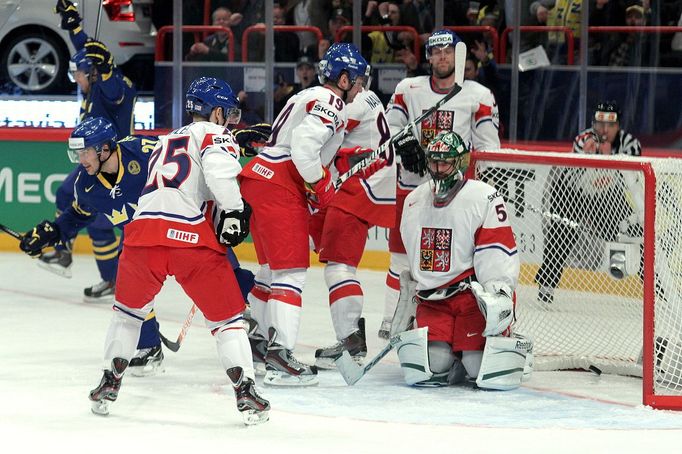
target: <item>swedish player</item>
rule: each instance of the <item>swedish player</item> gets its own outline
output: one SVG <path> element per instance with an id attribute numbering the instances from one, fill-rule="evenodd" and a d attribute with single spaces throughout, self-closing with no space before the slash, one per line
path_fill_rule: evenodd
<path id="1" fill-rule="evenodd" d="M 159 139 L 151 136 L 127 136 L 118 141 L 113 125 L 103 118 L 89 118 L 76 127 L 70 136 L 68 153 L 71 161 L 79 164 L 75 171 L 73 190 L 74 201 L 53 221 L 43 220 L 21 239 L 20 248 L 28 254 L 35 257 L 40 255 L 43 249 L 74 238 L 78 231 L 102 217 L 108 222 L 109 228 L 117 227 L 121 229 L 131 220 L 136 209 L 139 196 L 146 182 L 149 157 Z M 163 357 L 157 323 L 153 311 L 143 325 L 136 357 L 130 362 L 131 373 L 135 375 L 147 375 L 161 368 Z M 114 251 L 118 258 L 118 246 Z"/>

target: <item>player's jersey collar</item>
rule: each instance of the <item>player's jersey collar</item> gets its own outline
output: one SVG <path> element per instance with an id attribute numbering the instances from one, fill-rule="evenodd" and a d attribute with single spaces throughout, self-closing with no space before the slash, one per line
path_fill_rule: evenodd
<path id="1" fill-rule="evenodd" d="M 118 185 L 121 181 L 123 177 L 125 168 L 123 164 L 121 149 L 120 145 L 117 145 L 116 151 L 118 159 L 118 170 L 117 177 L 115 185 Z M 97 176 L 98 179 L 104 187 L 110 190 L 112 189 L 112 186 L 101 173 L 98 173 Z"/>

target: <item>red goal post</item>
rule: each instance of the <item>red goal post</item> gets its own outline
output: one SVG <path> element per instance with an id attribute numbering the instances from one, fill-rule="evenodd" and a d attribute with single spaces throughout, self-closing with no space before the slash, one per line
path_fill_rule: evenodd
<path id="1" fill-rule="evenodd" d="M 589 369 L 624 375 L 641 376 L 643 384 L 643 404 L 662 409 L 682 409 L 682 243 L 682 160 L 617 156 L 602 156 L 511 150 L 494 152 L 472 152 L 472 164 L 477 177 L 496 187 L 504 196 L 516 238 L 521 262 L 521 273 L 517 290 L 517 331 L 535 339 L 536 370 Z"/>

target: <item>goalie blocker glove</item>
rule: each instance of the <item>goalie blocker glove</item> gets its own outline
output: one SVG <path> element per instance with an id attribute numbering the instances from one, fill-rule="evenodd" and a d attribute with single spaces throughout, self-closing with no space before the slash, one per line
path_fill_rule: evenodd
<path id="1" fill-rule="evenodd" d="M 79 27 L 81 22 L 81 18 L 75 5 L 70 0 L 58 0 L 54 11 L 61 16 L 61 22 L 60 26 L 63 30 L 72 31 Z"/>
<path id="2" fill-rule="evenodd" d="M 32 231 L 28 232 L 21 237 L 19 248 L 31 257 L 36 257 L 40 255 L 45 247 L 51 246 L 57 244 L 60 240 L 60 235 L 58 226 L 50 221 L 44 220 L 33 228 Z"/>
<path id="3" fill-rule="evenodd" d="M 427 166 L 425 153 L 418 140 L 411 129 L 400 133 L 391 141 L 395 153 L 400 156 L 401 162 L 401 166 L 406 170 L 424 176 L 426 173 Z"/>
<path id="4" fill-rule="evenodd" d="M 258 154 L 256 147 L 264 145 L 269 139 L 272 129 L 270 124 L 264 123 L 249 126 L 243 129 L 234 131 L 233 134 L 240 147 L 240 154 L 244 157 L 252 157 Z"/>
<path id="5" fill-rule="evenodd" d="M 244 201 L 244 209 L 241 211 L 222 211 L 220 212 L 216 230 L 218 241 L 231 247 L 238 245 L 245 240 L 249 233 L 249 221 L 252 211 L 250 205 Z"/>
<path id="6" fill-rule="evenodd" d="M 494 336 L 504 332 L 512 323 L 514 314 L 511 288 L 507 285 L 499 282 L 487 283 L 485 288 L 478 282 L 475 281 L 471 283 L 471 288 L 481 312 L 484 316 L 486 320 L 486 325 L 482 336 Z"/>

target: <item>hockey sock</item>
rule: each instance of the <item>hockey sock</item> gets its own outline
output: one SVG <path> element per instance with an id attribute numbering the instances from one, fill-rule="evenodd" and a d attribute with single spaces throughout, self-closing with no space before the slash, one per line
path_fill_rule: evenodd
<path id="1" fill-rule="evenodd" d="M 255 381 L 255 374 L 252 359 L 251 349 L 246 331 L 244 327 L 244 320 L 241 314 L 232 319 L 220 322 L 209 322 L 208 324 L 215 339 L 219 358 L 225 371 L 234 367 L 241 367 L 244 371 L 244 375 L 249 378 Z"/>
<path id="2" fill-rule="evenodd" d="M 139 338 L 141 326 L 147 314 L 151 310 L 152 302 L 141 309 L 131 309 L 117 302 L 114 306 L 114 311 L 112 319 L 109 326 L 105 342 L 104 361 L 104 369 L 108 369 L 111 363 L 114 358 L 122 358 L 129 361 L 135 353 Z"/>
<path id="3" fill-rule="evenodd" d="M 267 308 L 267 302 L 270 296 L 271 291 L 270 287 L 272 276 L 271 270 L 267 264 L 263 264 L 260 268 L 257 273 L 254 280 L 254 285 L 249 293 L 247 297 L 251 312 L 251 318 L 256 321 L 258 325 L 256 333 L 267 339 L 268 335 L 269 322 Z"/>
<path id="4" fill-rule="evenodd" d="M 272 270 L 272 278 L 271 293 L 267 305 L 267 309 L 270 319 L 270 325 L 276 329 L 277 333 L 277 343 L 289 350 L 294 348 L 298 334 L 300 322 L 300 313 L 302 301 L 301 295 L 305 283 L 306 273 L 306 268 L 294 268 L 296 269 L 276 270 Z"/>
<path id="5" fill-rule="evenodd" d="M 161 344 L 159 333 L 159 326 L 154 311 L 152 310 L 143 323 L 140 332 L 140 336 L 137 347 L 138 350 L 157 346 Z"/>
<path id="6" fill-rule="evenodd" d="M 362 314 L 363 300 L 363 293 L 360 283 L 356 278 L 356 268 L 345 264 L 333 262 L 329 262 L 325 268 L 325 280 L 329 290 L 329 302 L 333 325 L 337 336 L 337 340 L 343 340 L 358 329 L 358 321 Z"/>
<path id="7" fill-rule="evenodd" d="M 386 281 L 384 313 L 383 320 L 392 320 L 398 302 L 400 291 L 400 282 L 399 277 L 401 272 L 409 268 L 408 263 L 407 255 L 399 253 L 390 253 L 390 266 L 387 274 Z"/>

